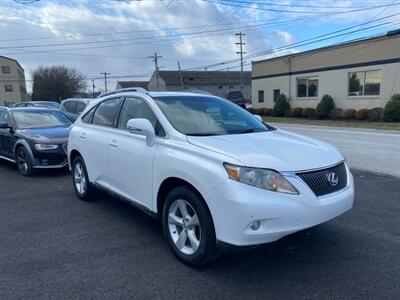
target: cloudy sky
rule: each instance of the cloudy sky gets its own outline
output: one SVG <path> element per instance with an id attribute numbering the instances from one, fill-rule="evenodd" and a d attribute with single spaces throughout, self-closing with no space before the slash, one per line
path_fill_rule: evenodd
<path id="1" fill-rule="evenodd" d="M 154 62 L 148 57 L 157 52 L 161 69 L 167 70 L 176 69 L 178 60 L 182 69 L 186 69 L 239 70 L 236 33 L 240 31 L 244 33 L 246 69 L 251 69 L 251 61 L 296 52 L 382 33 L 400 27 L 400 1 L 387 0 L 377 1 L 366 0 L 358 1 L 317 1 L 299 0 L 293 1 L 249 0 L 149 0 L 135 1 L 111 0 L 0 0 L 0 54 L 17 59 L 24 68 L 29 81 L 32 70 L 41 65 L 63 65 L 76 68 L 88 77 L 88 83 L 94 78 L 97 89 L 104 89 L 104 81 L 99 79 L 101 72 L 110 72 L 109 87 L 114 88 L 118 80 L 143 80 L 148 78 L 154 70 Z M 28 81 L 28 91 L 32 84 Z"/>

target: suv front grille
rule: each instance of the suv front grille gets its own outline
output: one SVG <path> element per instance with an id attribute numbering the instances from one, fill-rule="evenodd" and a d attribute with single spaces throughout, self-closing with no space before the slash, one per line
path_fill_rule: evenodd
<path id="1" fill-rule="evenodd" d="M 341 190 L 347 186 L 347 173 L 345 163 L 341 163 L 337 165 L 329 168 L 313 171 L 296 173 L 311 189 L 315 194 L 317 196 L 321 196 L 325 195 Z"/>

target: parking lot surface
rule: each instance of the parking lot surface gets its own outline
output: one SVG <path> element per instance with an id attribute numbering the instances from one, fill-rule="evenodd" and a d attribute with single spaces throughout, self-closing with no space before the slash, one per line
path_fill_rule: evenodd
<path id="1" fill-rule="evenodd" d="M 342 128 L 326 126 L 316 126 L 275 123 L 274 126 L 278 128 L 305 135 L 319 139 L 335 145 L 346 158 L 350 167 L 375 173 L 384 174 L 400 177 L 400 132 L 395 131 L 372 129 L 346 128 Z"/>
<path id="2" fill-rule="evenodd" d="M 400 179 L 373 175 L 354 170 L 356 185 L 356 201 L 353 210 L 332 221 L 249 251 L 224 256 L 213 264 L 201 269 L 193 269 L 181 264 L 170 252 L 163 238 L 159 223 L 131 206 L 107 195 L 102 195 L 96 202 L 86 203 L 80 201 L 75 197 L 68 171 L 47 171 L 31 178 L 19 176 L 12 163 L 0 162 L 0 299 L 12 299 L 25 297 L 54 299 L 65 298 L 134 298 L 138 299 L 163 298 L 243 299 L 247 298 L 270 299 L 375 298 L 400 299 Z"/>

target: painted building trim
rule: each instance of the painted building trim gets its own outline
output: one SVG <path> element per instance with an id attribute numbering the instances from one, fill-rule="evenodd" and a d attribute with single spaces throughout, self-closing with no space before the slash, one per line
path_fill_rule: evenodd
<path id="1" fill-rule="evenodd" d="M 289 72 L 272 74 L 252 77 L 252 80 L 272 78 L 284 76 L 297 75 L 301 74 L 321 72 L 328 71 L 336 70 L 353 68 L 362 67 L 372 66 L 377 65 L 381 65 L 395 63 L 400 63 L 400 57 L 396 58 L 395 58 L 380 60 L 366 62 L 351 64 L 342 65 L 326 67 L 313 69 Z"/>

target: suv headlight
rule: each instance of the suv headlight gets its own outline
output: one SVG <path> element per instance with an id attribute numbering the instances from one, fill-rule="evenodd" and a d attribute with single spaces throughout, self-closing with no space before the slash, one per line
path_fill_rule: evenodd
<path id="1" fill-rule="evenodd" d="M 56 144 L 35 144 L 34 147 L 37 151 L 52 150 L 56 149 L 60 146 Z"/>
<path id="2" fill-rule="evenodd" d="M 256 168 L 242 167 L 225 163 L 224 162 L 224 166 L 230 178 L 231 179 L 242 183 L 272 191 L 283 193 L 294 194 L 298 195 L 299 194 L 295 187 L 286 179 L 279 173 L 273 170 L 267 169 Z"/>

